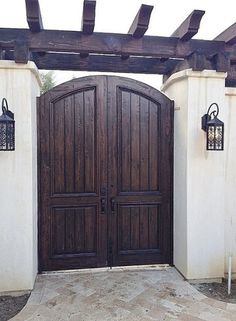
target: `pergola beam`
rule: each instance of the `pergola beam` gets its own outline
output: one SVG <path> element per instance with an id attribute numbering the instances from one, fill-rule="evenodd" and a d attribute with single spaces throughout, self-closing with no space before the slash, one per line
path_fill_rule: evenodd
<path id="1" fill-rule="evenodd" d="M 96 4 L 96 0 L 84 0 L 83 6 L 82 25 L 82 30 L 83 34 L 87 34 L 88 35 L 93 33 L 95 25 L 95 16 Z"/>
<path id="2" fill-rule="evenodd" d="M 132 35 L 135 38 L 141 38 L 145 33 L 148 29 L 151 15 L 153 8 L 153 6 L 142 4 L 138 12 L 135 17 L 133 22 L 128 32 L 128 34 Z"/>
<path id="3" fill-rule="evenodd" d="M 200 48 L 202 53 L 207 56 L 212 56 L 220 52 L 229 52 L 231 56 L 236 57 L 236 49 L 232 46 L 227 46 L 224 42 L 218 41 L 201 40 L 193 39 L 187 42 L 179 42 L 178 38 L 153 36 L 145 36 L 140 39 L 135 39 L 130 35 L 107 33 L 94 33 L 86 37 L 82 32 L 76 31 L 43 30 L 38 33 L 33 33 L 26 29 L 12 29 L 0 28 L 0 46 L 4 49 L 14 50 L 14 43 L 16 39 L 22 39 L 27 42 L 30 51 L 36 52 L 49 51 L 55 52 L 88 53 L 122 55 L 137 56 L 145 56 L 161 58 L 185 58 Z"/>
<path id="4" fill-rule="evenodd" d="M 39 1 L 37 0 L 25 0 L 26 7 L 26 11 L 27 21 L 29 27 L 32 32 L 38 32 L 42 30 L 43 29 L 43 25 L 40 8 Z"/>
<path id="5" fill-rule="evenodd" d="M 223 41 L 228 44 L 230 45 L 234 45 L 236 42 L 236 23 L 235 23 L 232 25 L 220 34 L 215 38 L 214 39 L 214 40 Z"/>
<path id="6" fill-rule="evenodd" d="M 37 54 L 33 54 L 33 59 L 39 69 L 54 70 L 63 70 L 86 71 L 113 72 L 130 73 L 157 74 L 165 74 L 172 70 L 177 63 L 178 63 L 178 59 L 170 59 L 163 63 L 157 58 L 130 57 L 128 60 L 123 60 L 118 56 L 90 55 L 86 58 L 81 58 L 79 54 L 46 53 L 43 57 L 38 56 Z"/>
<path id="7" fill-rule="evenodd" d="M 233 68 L 230 68 L 232 69 L 227 72 L 226 82 L 225 80 L 226 87 L 236 87 L 236 72 L 235 65 Z"/>
<path id="8" fill-rule="evenodd" d="M 199 29 L 201 20 L 203 16 L 205 13 L 205 11 L 199 10 L 193 10 L 193 11 L 182 23 L 175 31 L 171 36 L 172 37 L 176 37 L 183 41 L 187 41 L 191 39 L 197 33 Z"/>

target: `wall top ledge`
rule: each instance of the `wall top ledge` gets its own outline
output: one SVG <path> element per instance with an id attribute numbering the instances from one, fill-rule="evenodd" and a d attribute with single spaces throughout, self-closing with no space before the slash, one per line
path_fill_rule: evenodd
<path id="1" fill-rule="evenodd" d="M 5 70 L 9 69 L 20 70 L 28 70 L 32 72 L 35 76 L 37 80 L 40 87 L 42 86 L 42 83 L 38 69 L 34 62 L 30 61 L 26 64 L 15 63 L 14 61 L 6 60 L 0 60 L 0 70 L 5 69 Z"/>
<path id="2" fill-rule="evenodd" d="M 236 96 L 236 88 L 232 87 L 226 87 L 225 90 L 225 95 L 228 96 Z"/>
<path id="3" fill-rule="evenodd" d="M 227 73 L 223 72 L 218 72 L 214 70 L 192 71 L 194 70 L 191 69 L 187 69 L 180 71 L 173 74 L 168 78 L 166 82 L 162 85 L 161 90 L 164 91 L 171 85 L 178 81 L 179 81 L 186 78 L 209 78 L 220 79 L 224 79 L 227 77 Z"/>

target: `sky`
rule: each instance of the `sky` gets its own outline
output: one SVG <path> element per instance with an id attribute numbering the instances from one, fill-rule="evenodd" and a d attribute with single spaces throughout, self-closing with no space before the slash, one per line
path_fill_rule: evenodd
<path id="1" fill-rule="evenodd" d="M 148 30 L 145 35 L 166 36 L 170 36 L 176 29 L 194 9 L 205 10 L 206 12 L 202 19 L 200 29 L 198 33 L 194 38 L 201 39 L 213 39 L 219 34 L 231 25 L 236 22 L 236 2 L 232 0 L 217 1 L 211 0 L 179 0 L 175 1 L 159 0 L 97 0 L 96 11 L 95 32 L 106 32 L 127 33 L 130 26 L 141 4 L 146 4 L 154 6 Z M 83 0 L 39 0 L 42 14 L 44 29 L 70 30 L 81 30 L 81 21 Z M 25 0 L 0 0 L 1 7 L 0 14 L 0 27 L 13 28 L 28 28 L 25 12 Z M 155 75 L 147 75 L 117 74 L 143 81 L 157 88 L 161 86 L 161 76 Z M 59 83 L 69 80 L 73 77 L 79 77 L 91 74 L 100 74 L 97 72 L 67 72 L 61 71 L 55 73 L 56 82 Z"/>

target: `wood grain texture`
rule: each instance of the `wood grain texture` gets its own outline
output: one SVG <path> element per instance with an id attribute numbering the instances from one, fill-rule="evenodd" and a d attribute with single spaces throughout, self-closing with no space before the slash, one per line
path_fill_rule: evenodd
<path id="1" fill-rule="evenodd" d="M 26 64 L 28 61 L 30 57 L 29 48 L 27 42 L 21 41 L 22 40 L 17 40 L 15 41 L 14 54 L 14 61 L 17 63 L 22 63 Z"/>
<path id="2" fill-rule="evenodd" d="M 230 45 L 234 45 L 236 42 L 236 23 L 235 23 L 221 33 L 216 37 L 213 39 L 219 41 L 223 41 L 228 44 Z"/>
<path id="3" fill-rule="evenodd" d="M 129 59 L 125 60 L 118 56 L 114 56 L 108 55 L 104 56 L 100 55 L 90 55 L 86 57 L 81 58 L 81 56 L 77 54 L 50 53 L 46 53 L 43 57 L 38 55 L 37 53 L 32 53 L 32 59 L 36 64 L 39 69 L 54 70 L 66 70 L 89 71 L 115 72 L 130 73 L 157 74 L 166 74 L 175 67 L 180 60 L 176 59 L 170 59 L 164 62 L 163 62 L 158 58 L 133 57 L 129 57 Z"/>
<path id="4" fill-rule="evenodd" d="M 96 0 L 84 0 L 83 6 L 82 23 L 82 32 L 87 35 L 92 34 L 95 26 L 95 16 L 96 4 Z"/>
<path id="5" fill-rule="evenodd" d="M 141 264 L 158 262 L 171 261 L 171 241 L 163 240 L 168 234 L 168 225 L 170 228 L 171 214 L 166 204 L 172 188 L 167 188 L 166 180 L 170 182 L 172 175 L 171 168 L 168 164 L 171 158 L 170 145 L 171 131 L 169 131 L 167 139 L 165 126 L 161 126 L 162 123 L 169 124 L 171 113 L 163 113 L 163 109 L 172 110 L 170 101 L 165 101 L 164 96 L 159 96 L 157 92 L 153 92 L 150 87 L 138 83 L 134 84 L 127 79 L 112 76 L 108 84 L 108 100 L 111 104 L 109 109 L 108 124 L 112 122 L 112 127 L 107 128 L 110 140 L 109 149 L 109 162 L 108 181 L 110 182 L 109 195 L 116 205 L 113 213 L 109 218 L 109 226 L 112 226 L 112 231 L 108 231 L 109 237 L 113 245 L 113 265 L 120 265 Z M 168 117 L 164 120 L 164 114 Z M 166 226 L 162 220 L 166 220 Z"/>
<path id="6" fill-rule="evenodd" d="M 173 104 L 167 97 L 147 85 L 121 77 L 94 76 L 73 80 L 58 86 L 40 97 L 39 102 L 39 123 L 40 211 L 39 222 L 40 230 L 40 270 L 49 270 L 121 265 L 164 263 L 172 263 L 172 191 L 172 154 Z"/>
<path id="7" fill-rule="evenodd" d="M 89 53 L 137 56 L 143 56 L 169 58 L 184 58 L 188 56 L 193 52 L 201 48 L 203 54 L 210 56 L 220 51 L 229 52 L 232 56 L 236 56 L 236 48 L 227 45 L 222 41 L 216 41 L 192 39 L 188 41 L 180 43 L 178 38 L 174 37 L 144 36 L 140 39 L 135 39 L 130 35 L 107 33 L 99 33 L 95 32 L 89 36 L 85 36 L 82 32 L 76 31 L 50 30 L 43 30 L 38 33 L 33 33 L 26 29 L 12 29 L 0 28 L 0 44 L 3 49 L 14 49 L 14 43 L 15 39 L 25 39 L 28 43 L 30 51 L 34 52 L 43 51 L 77 53 Z"/>
<path id="8" fill-rule="evenodd" d="M 175 31 L 171 36 L 172 37 L 176 37 L 183 41 L 187 41 L 191 39 L 197 33 L 199 29 L 201 20 L 203 16 L 205 13 L 205 11 L 199 10 L 193 10 L 193 11 L 182 23 Z"/>
<path id="9" fill-rule="evenodd" d="M 150 19 L 153 8 L 153 6 L 142 4 L 134 19 L 128 32 L 128 34 L 130 34 L 135 38 L 141 38 L 145 33 L 148 30 L 149 24 Z"/>
<path id="10" fill-rule="evenodd" d="M 42 30 L 43 29 L 43 25 L 40 7 L 39 2 L 38 0 L 25 0 L 27 22 L 31 32 L 38 32 Z"/>

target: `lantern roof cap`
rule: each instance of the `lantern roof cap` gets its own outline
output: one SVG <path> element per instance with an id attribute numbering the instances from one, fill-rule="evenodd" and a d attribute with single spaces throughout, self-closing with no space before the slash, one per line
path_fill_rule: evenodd
<path id="1" fill-rule="evenodd" d="M 5 113 L 3 113 L 0 117 L 0 122 L 4 121 L 7 122 L 14 122 L 14 119 L 10 117 Z"/>

